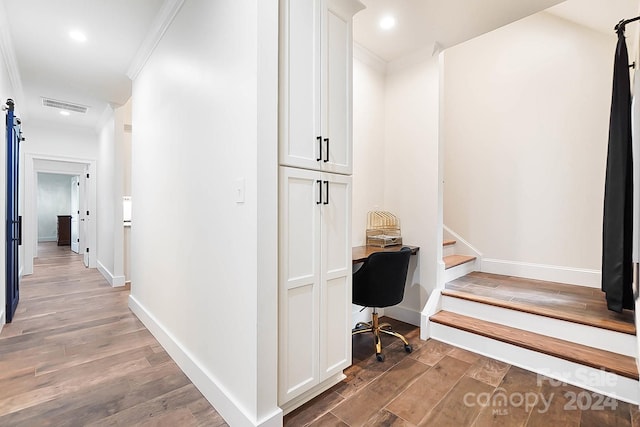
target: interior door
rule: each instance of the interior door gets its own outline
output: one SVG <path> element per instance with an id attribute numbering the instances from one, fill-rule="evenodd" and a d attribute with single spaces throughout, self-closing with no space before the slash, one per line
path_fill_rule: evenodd
<path id="1" fill-rule="evenodd" d="M 22 138 L 20 120 L 14 114 L 14 101 L 8 98 L 7 103 L 6 124 L 7 148 L 6 205 L 6 322 L 11 323 L 19 301 L 19 277 L 18 262 L 19 252 L 18 247 L 21 243 L 22 225 L 21 218 L 18 214 L 19 145 Z"/>
<path id="2" fill-rule="evenodd" d="M 71 250 L 76 253 L 79 253 L 79 216 L 80 212 L 79 199 L 79 188 L 80 184 L 79 180 L 79 176 L 73 176 L 71 182 Z"/>
<path id="3" fill-rule="evenodd" d="M 79 224 L 79 230 L 80 246 L 83 256 L 83 260 L 85 267 L 89 266 L 90 251 L 87 236 L 88 236 L 90 213 L 88 209 L 87 193 L 88 177 L 88 168 L 85 168 L 85 172 L 80 179 L 79 194 L 80 205 Z"/>

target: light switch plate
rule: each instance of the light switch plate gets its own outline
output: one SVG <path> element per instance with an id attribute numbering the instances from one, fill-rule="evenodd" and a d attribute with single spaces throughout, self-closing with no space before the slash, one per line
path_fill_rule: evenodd
<path id="1" fill-rule="evenodd" d="M 238 203 L 244 203 L 245 199 L 245 180 L 244 178 L 240 178 L 234 181 L 234 187 L 235 201 Z"/>

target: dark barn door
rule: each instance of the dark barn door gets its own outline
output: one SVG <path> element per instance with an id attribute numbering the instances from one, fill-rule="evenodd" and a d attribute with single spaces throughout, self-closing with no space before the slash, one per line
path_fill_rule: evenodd
<path id="1" fill-rule="evenodd" d="M 19 301 L 18 247 L 21 242 L 21 218 L 18 214 L 18 188 L 19 166 L 19 145 L 22 138 L 20 120 L 15 115 L 14 101 L 9 99 L 6 104 L 7 108 L 6 119 L 7 151 L 6 223 L 6 322 L 11 323 Z"/>

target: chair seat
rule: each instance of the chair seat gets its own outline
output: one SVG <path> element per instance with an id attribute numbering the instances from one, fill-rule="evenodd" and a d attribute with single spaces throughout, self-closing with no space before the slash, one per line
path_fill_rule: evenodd
<path id="1" fill-rule="evenodd" d="M 377 360 L 384 361 L 384 356 L 381 351 L 380 333 L 386 334 L 397 337 L 403 341 L 405 350 L 409 353 L 413 350 L 409 343 L 401 334 L 394 332 L 388 323 L 379 324 L 377 309 L 399 304 L 403 298 L 409 262 L 412 249 L 404 247 L 400 251 L 390 252 L 376 252 L 371 254 L 360 269 L 353 273 L 353 283 L 352 302 L 357 305 L 374 308 L 371 322 L 359 322 L 352 331 L 352 335 L 373 332 Z"/>

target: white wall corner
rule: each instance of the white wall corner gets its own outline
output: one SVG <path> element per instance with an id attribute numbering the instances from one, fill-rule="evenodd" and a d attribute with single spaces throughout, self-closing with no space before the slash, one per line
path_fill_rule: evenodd
<path id="1" fill-rule="evenodd" d="M 359 61 L 381 73 L 386 75 L 387 69 L 387 62 L 363 46 L 354 41 L 353 46 L 353 57 Z"/>
<path id="2" fill-rule="evenodd" d="M 431 47 L 420 49 L 412 53 L 398 59 L 388 62 L 386 68 L 387 74 L 391 74 L 411 67 L 421 63 L 435 56 L 432 45 Z"/>
<path id="3" fill-rule="evenodd" d="M 22 102 L 24 99 L 24 95 L 22 82 L 15 53 L 7 19 L 7 14 L 3 2 L 0 0 L 0 52 L 4 60 L 8 73 L 9 80 L 14 90 L 18 102 Z M 20 112 L 24 114 L 24 109 L 21 105 Z M 3 102 L 6 100 L 0 100 Z"/>
<path id="4" fill-rule="evenodd" d="M 157 14 L 146 36 L 135 55 L 128 69 L 126 74 L 131 80 L 135 80 L 137 76 L 144 66 L 166 31 L 183 5 L 184 0 L 166 0 Z"/>
<path id="5" fill-rule="evenodd" d="M 231 396 L 193 356 L 175 338 L 134 296 L 129 295 L 129 307 L 132 311 L 147 328 L 158 341 L 180 368 L 229 425 L 248 426 L 273 427 L 282 425 L 282 411 L 276 410 L 271 414 L 258 420 L 254 419 L 251 415 L 246 413 L 244 408 Z"/>
<path id="6" fill-rule="evenodd" d="M 98 270 L 108 282 L 112 287 L 120 287 L 125 285 L 125 278 L 122 274 L 117 276 L 112 274 L 100 261 L 96 261 Z"/>
<path id="7" fill-rule="evenodd" d="M 100 115 L 98 120 L 96 123 L 95 130 L 99 135 L 102 131 L 104 127 L 111 117 L 113 117 L 114 113 L 114 108 L 109 104 L 107 104 L 104 109 Z"/>
<path id="8" fill-rule="evenodd" d="M 2 331 L 3 327 L 5 324 L 6 323 L 5 312 L 6 311 L 2 310 L 0 312 L 0 334 Z"/>

